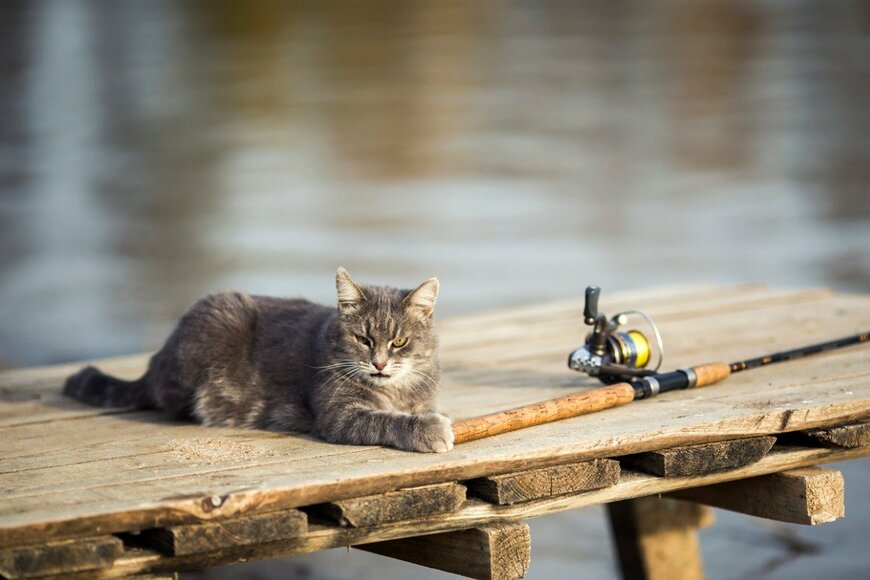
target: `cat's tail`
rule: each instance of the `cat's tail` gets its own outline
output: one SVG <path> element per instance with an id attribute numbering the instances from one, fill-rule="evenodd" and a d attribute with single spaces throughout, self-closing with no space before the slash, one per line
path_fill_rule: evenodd
<path id="1" fill-rule="evenodd" d="M 91 405 L 106 407 L 117 407 L 150 408 L 155 405 L 148 388 L 148 373 L 136 381 L 128 381 L 119 379 L 106 374 L 95 367 L 89 366 L 66 379 L 64 390 L 64 394 Z"/>

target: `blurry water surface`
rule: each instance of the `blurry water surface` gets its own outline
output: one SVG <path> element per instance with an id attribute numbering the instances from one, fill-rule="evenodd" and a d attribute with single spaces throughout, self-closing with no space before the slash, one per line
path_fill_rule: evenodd
<path id="1" fill-rule="evenodd" d="M 705 280 L 870 290 L 870 162 L 870 4 L 863 2 L 618 1 L 614 2 L 154 2 L 6 1 L 0 5 L 0 357 L 6 365 L 36 364 L 156 348 L 180 313 L 204 292 L 228 288 L 333 301 L 333 272 L 343 264 L 360 280 L 410 286 L 433 274 L 442 279 L 441 315 L 576 295 L 594 281 L 607 290 Z"/>
<path id="2" fill-rule="evenodd" d="M 610 290 L 702 281 L 726 283 L 754 281 L 781 286 L 829 285 L 843 291 L 870 291 L 870 3 L 691 0 L 472 2 L 224 2 L 5 0 L 0 4 L 0 366 L 38 364 L 154 349 L 189 303 L 209 291 L 228 288 L 333 301 L 335 267 L 345 265 L 359 280 L 411 286 L 434 274 L 442 280 L 440 311 L 444 315 L 576 295 L 593 281 Z M 847 464 L 849 518 L 818 530 L 768 525 L 728 513 L 702 534 L 705 560 L 712 578 L 866 577 L 870 463 Z M 532 521 L 535 546 L 530 577 L 617 577 L 600 507 Z M 209 571 L 206 578 L 404 578 L 421 570 L 356 551 L 331 551 L 292 559 Z"/>

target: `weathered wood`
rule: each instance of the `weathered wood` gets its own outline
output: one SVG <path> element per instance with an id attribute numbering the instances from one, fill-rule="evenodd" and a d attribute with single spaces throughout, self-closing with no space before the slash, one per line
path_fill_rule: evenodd
<path id="1" fill-rule="evenodd" d="M 608 513 L 623 578 L 649 580 L 689 580 L 702 579 L 704 575 L 696 529 L 710 525 L 713 517 L 711 510 L 702 506 L 653 497 L 644 497 L 608 504 Z"/>
<path id="2" fill-rule="evenodd" d="M 776 441 L 775 437 L 767 436 L 753 438 L 723 441 L 665 449 L 627 456 L 620 459 L 625 465 L 654 475 L 671 477 L 704 474 L 712 471 L 735 468 L 756 462 L 766 455 Z"/>
<path id="3" fill-rule="evenodd" d="M 132 539 L 137 546 L 149 547 L 170 555 L 181 555 L 212 551 L 223 548 L 234 546 L 278 541 L 302 535 L 307 532 L 307 514 L 295 509 L 234 518 L 217 522 L 177 526 L 144 530 Z"/>
<path id="4" fill-rule="evenodd" d="M 677 294 L 668 302 L 653 303 L 648 307 L 646 302 L 637 300 L 628 308 L 640 308 L 652 316 L 668 338 L 668 360 L 677 368 L 719 359 L 710 355 L 715 352 L 741 352 L 738 356 L 729 355 L 723 360 L 733 360 L 757 354 L 760 346 L 765 352 L 771 344 L 782 340 L 782 335 L 771 335 L 767 338 L 768 329 L 748 326 L 747 319 L 785 316 L 790 311 L 824 307 L 832 298 L 830 290 L 810 290 L 798 292 L 767 290 L 754 295 L 725 299 L 718 293 L 714 293 L 706 300 L 699 301 L 692 297 L 683 304 Z M 481 368 L 498 367 L 553 352 L 558 344 L 571 335 L 576 343 L 578 328 L 585 328 L 578 318 L 583 306 L 578 303 L 574 311 L 566 310 L 561 314 L 561 323 L 551 323 L 547 317 L 536 319 L 526 318 L 524 322 L 507 331 L 501 324 L 494 325 L 498 332 L 491 333 L 487 340 L 476 343 L 472 348 L 459 349 L 454 353 L 446 344 L 444 351 L 449 362 L 445 369 L 453 371 L 453 365 L 459 363 Z M 721 328 L 727 332 L 706 333 L 703 337 L 702 348 L 698 348 L 697 329 L 700 321 L 706 329 L 717 331 Z M 673 361 L 674 355 L 685 352 L 694 355 L 679 362 Z M 687 325 L 693 330 L 675 334 L 669 329 Z M 848 313 L 839 313 L 838 319 L 848 320 Z M 561 352 L 560 363 L 564 364 L 565 353 Z M 601 310 L 612 311 L 613 307 L 607 306 Z M 764 337 L 760 345 L 754 340 Z M 558 351 L 565 350 L 563 342 Z M 678 347 L 679 351 L 673 350 L 672 345 Z"/>
<path id="5" fill-rule="evenodd" d="M 470 498 L 458 512 L 361 528 L 309 524 L 309 532 L 300 537 L 271 543 L 233 547 L 206 553 L 169 557 L 153 552 L 132 550 L 116 561 L 112 568 L 101 572 L 102 577 L 117 577 L 138 572 L 153 572 L 196 569 L 216 565 L 317 551 L 332 548 L 376 542 L 524 520 L 573 509 L 639 497 L 651 496 L 689 487 L 701 486 L 782 471 L 791 468 L 870 455 L 869 449 L 790 448 L 775 450 L 759 462 L 742 468 L 686 478 L 665 478 L 629 471 L 623 471 L 620 484 L 584 493 L 569 494 L 509 505 L 496 505 Z"/>
<path id="6" fill-rule="evenodd" d="M 466 487 L 457 483 L 446 483 L 399 490 L 380 494 L 330 502 L 314 507 L 317 511 L 331 518 L 343 526 L 360 527 L 429 516 L 457 511 L 466 500 Z"/>
<path id="7" fill-rule="evenodd" d="M 120 539 L 112 536 L 101 537 L 4 549 L 0 551 L 0 577 L 11 579 L 50 575 L 109 567 L 123 552 L 123 545 Z"/>
<path id="8" fill-rule="evenodd" d="M 844 479 L 839 471 L 815 467 L 806 467 L 774 474 L 714 485 L 683 490 L 670 494 L 673 498 L 700 503 L 763 518 L 790 523 L 812 525 L 828 523 L 844 517 Z"/>
<path id="9" fill-rule="evenodd" d="M 440 321 L 441 331 L 456 335 L 454 340 L 442 347 L 444 353 L 453 354 L 454 350 L 470 355 L 480 352 L 502 356 L 504 352 L 495 347 L 507 345 L 522 344 L 530 338 L 537 340 L 554 335 L 563 335 L 583 326 L 579 315 L 583 309 L 582 296 L 575 299 L 468 316 Z M 765 309 L 771 305 L 828 299 L 830 291 L 813 290 L 801 292 L 772 290 L 761 287 L 738 287 L 712 287 L 691 289 L 675 288 L 629 293 L 609 294 L 602 301 L 601 310 L 607 312 L 641 308 L 657 321 L 694 319 L 726 311 L 736 312 Z"/>
<path id="10" fill-rule="evenodd" d="M 470 494 L 495 504 L 511 504 L 569 493 L 575 493 L 608 487 L 617 484 L 619 480 L 620 466 L 618 461 L 607 459 L 598 459 L 593 461 L 564 465 L 475 479 L 466 482 Z"/>
<path id="11" fill-rule="evenodd" d="M 193 523 L 379 493 L 401 488 L 466 479 L 717 440 L 833 426 L 866 418 L 870 407 L 870 361 L 863 346 L 844 351 L 735 375 L 719 387 L 667 394 L 652 400 L 467 444 L 446 454 L 416 454 L 382 448 L 329 445 L 312 437 L 204 427 L 169 422 L 155 414 L 117 412 L 88 407 L 59 396 L 64 375 L 74 368 L 0 373 L 0 546 L 91 534 L 95 528 L 109 533 Z M 870 325 L 870 299 L 865 296 L 835 296 L 819 291 L 790 293 L 742 289 L 678 293 L 635 293 L 623 305 L 651 311 L 668 340 L 668 367 L 690 366 L 704 360 L 730 360 L 859 331 Z M 575 308 L 536 307 L 519 317 L 495 316 L 487 321 L 444 327 L 441 409 L 457 419 L 544 400 L 597 383 L 565 368 L 565 355 L 579 342 L 579 297 Z M 241 442 L 240 453 L 194 460 L 172 451 L 175 443 L 196 448 L 204 441 Z M 142 373 L 145 357 L 123 368 L 127 378 Z M 490 333 L 485 339 L 466 338 L 473 328 Z M 217 508 L 205 500 L 214 495 L 227 498 Z"/>
<path id="12" fill-rule="evenodd" d="M 870 446 L 870 421 L 829 428 L 812 430 L 805 432 L 807 436 L 825 445 L 830 445 L 848 448 L 866 447 Z"/>
<path id="13" fill-rule="evenodd" d="M 484 580 L 511 580 L 524 577 L 529 567 L 531 556 L 531 541 L 529 527 L 523 523 L 507 523 L 471 529 L 361 545 L 359 549 L 468 577 Z"/>

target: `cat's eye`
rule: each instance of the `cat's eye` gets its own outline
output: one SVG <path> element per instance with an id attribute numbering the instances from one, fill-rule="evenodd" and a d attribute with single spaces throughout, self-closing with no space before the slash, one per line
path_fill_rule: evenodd
<path id="1" fill-rule="evenodd" d="M 360 335 L 356 335 L 355 337 L 357 341 L 366 346 L 371 346 L 371 342 L 366 336 Z"/>
<path id="2" fill-rule="evenodd" d="M 401 348 L 405 346 L 408 342 L 408 338 L 406 337 L 399 337 L 401 338 L 397 338 L 392 341 L 392 346 L 395 348 Z"/>

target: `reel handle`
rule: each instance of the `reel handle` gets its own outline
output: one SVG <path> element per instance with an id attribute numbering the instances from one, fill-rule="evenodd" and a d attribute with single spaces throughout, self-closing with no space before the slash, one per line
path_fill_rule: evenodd
<path id="1" fill-rule="evenodd" d="M 594 324 L 599 314 L 598 311 L 598 301 L 601 291 L 600 287 L 593 285 L 586 287 L 585 293 L 584 320 L 587 325 L 591 325 Z"/>

